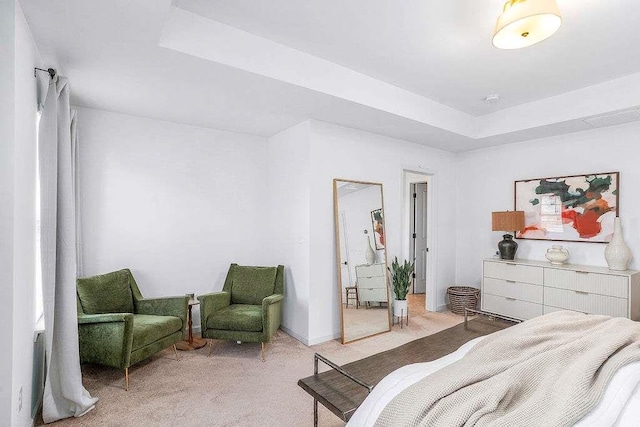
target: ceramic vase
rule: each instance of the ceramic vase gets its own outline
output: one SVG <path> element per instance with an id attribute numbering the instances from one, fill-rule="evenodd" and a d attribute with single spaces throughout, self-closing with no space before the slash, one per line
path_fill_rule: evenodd
<path id="1" fill-rule="evenodd" d="M 565 263 L 569 258 L 569 254 L 568 250 L 560 245 L 554 245 L 546 251 L 545 257 L 554 265 L 561 265 Z"/>
<path id="2" fill-rule="evenodd" d="M 371 245 L 370 238 L 370 236 L 366 236 L 367 239 L 365 251 L 365 255 L 366 263 L 370 265 L 371 264 L 375 263 L 376 258 L 376 254 Z"/>
<path id="3" fill-rule="evenodd" d="M 394 299 L 393 304 L 393 312 L 394 316 L 399 317 L 403 317 L 408 315 L 407 302 L 407 300 L 400 300 Z"/>
<path id="4" fill-rule="evenodd" d="M 605 249 L 605 258 L 610 270 L 622 271 L 627 270 L 632 256 L 631 250 L 625 242 L 623 236 L 621 225 L 620 218 L 616 217 L 614 221 L 614 231 L 612 239 Z"/>

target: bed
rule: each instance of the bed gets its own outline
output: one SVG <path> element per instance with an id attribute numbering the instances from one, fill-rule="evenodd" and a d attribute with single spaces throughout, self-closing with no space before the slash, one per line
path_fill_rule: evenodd
<path id="1" fill-rule="evenodd" d="M 491 317 L 482 316 L 439 332 L 410 342 L 401 346 L 338 367 L 317 353 L 314 358 L 315 374 L 299 380 L 297 384 L 313 397 L 314 417 L 314 425 L 317 425 L 317 410 L 319 402 L 346 423 L 369 393 L 369 387 L 373 388 L 387 375 L 397 369 L 410 364 L 433 361 L 452 352 L 465 343 L 475 338 L 495 332 L 516 324 L 511 320 L 502 320 L 495 316 Z M 318 364 L 328 364 L 333 368 L 324 372 L 318 372 Z M 355 381 L 354 378 L 359 380 L 363 385 Z"/>
<path id="2" fill-rule="evenodd" d="M 408 364 L 392 372 L 380 381 L 349 418 L 349 426 L 394 425 L 514 425 L 638 426 L 640 417 L 640 325 L 627 319 L 589 316 L 573 312 L 557 312 L 525 322 L 513 328 L 469 340 L 452 353 L 428 362 Z"/>

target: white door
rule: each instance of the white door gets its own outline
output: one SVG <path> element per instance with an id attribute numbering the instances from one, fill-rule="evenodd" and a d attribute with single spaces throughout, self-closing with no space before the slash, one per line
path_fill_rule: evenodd
<path id="1" fill-rule="evenodd" d="M 411 217 L 413 246 L 413 257 L 415 258 L 414 281 L 414 293 L 426 293 L 427 261 L 427 255 L 428 251 L 427 242 L 427 183 L 422 183 L 412 184 L 412 202 Z"/>

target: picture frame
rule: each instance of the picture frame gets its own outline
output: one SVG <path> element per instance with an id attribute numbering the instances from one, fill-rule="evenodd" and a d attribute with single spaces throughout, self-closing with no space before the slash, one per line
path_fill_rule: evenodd
<path id="1" fill-rule="evenodd" d="M 371 215 L 372 225 L 374 233 L 375 249 L 377 250 L 381 250 L 385 249 L 385 243 L 384 221 L 383 212 L 382 208 L 371 211 Z"/>
<path id="2" fill-rule="evenodd" d="M 620 183 L 619 172 L 605 172 L 578 175 L 520 180 L 514 182 L 514 210 L 525 212 L 525 228 L 516 232 L 516 238 L 522 239 L 606 243 L 610 241 L 613 234 L 614 218 L 619 215 L 619 187 Z"/>

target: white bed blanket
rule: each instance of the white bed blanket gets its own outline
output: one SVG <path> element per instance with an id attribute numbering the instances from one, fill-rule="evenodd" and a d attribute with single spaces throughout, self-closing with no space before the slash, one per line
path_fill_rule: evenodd
<path id="1" fill-rule="evenodd" d="M 603 397 L 597 406 L 592 409 L 582 420 L 574 425 L 578 427 L 601 427 L 605 426 L 628 427 L 637 427 L 640 423 L 640 362 L 633 362 L 619 369 L 606 387 Z M 486 337 L 479 337 L 465 344 L 453 353 L 431 362 L 407 365 L 391 373 L 381 381 L 354 414 L 348 423 L 348 427 L 373 426 L 383 410 L 394 397 L 406 388 L 444 367 L 460 359 L 475 345 Z"/>

